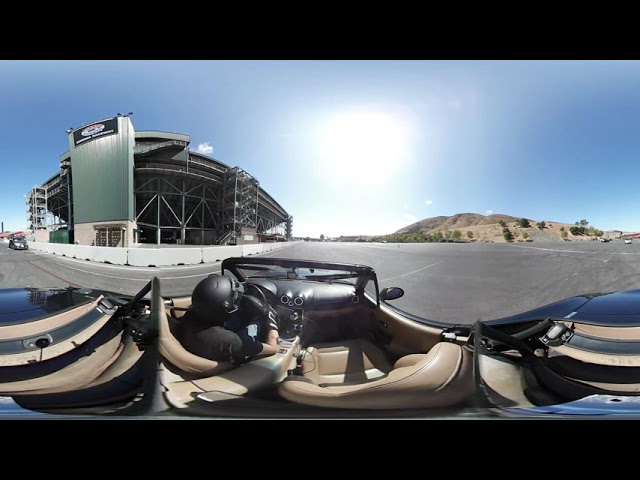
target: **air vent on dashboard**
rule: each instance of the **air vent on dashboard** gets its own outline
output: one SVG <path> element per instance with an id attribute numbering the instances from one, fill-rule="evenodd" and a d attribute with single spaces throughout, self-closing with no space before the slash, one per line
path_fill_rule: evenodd
<path id="1" fill-rule="evenodd" d="M 299 307 L 303 305 L 304 301 L 305 300 L 301 297 L 296 297 L 294 298 L 288 295 L 282 295 L 280 299 L 281 303 L 290 307 L 294 307 L 295 306 Z"/>

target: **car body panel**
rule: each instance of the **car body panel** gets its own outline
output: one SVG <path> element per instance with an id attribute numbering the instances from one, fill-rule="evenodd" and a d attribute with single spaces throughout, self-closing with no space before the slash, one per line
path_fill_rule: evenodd
<path id="1" fill-rule="evenodd" d="M 562 300 L 515 315 L 500 318 L 484 321 L 491 325 L 509 324 L 529 321 L 533 318 L 541 318 L 548 317 L 563 318 L 578 310 L 582 306 L 591 300 L 592 297 L 585 295 L 581 295 Z"/>
<path id="2" fill-rule="evenodd" d="M 578 417 L 596 417 L 609 416 L 613 414 L 617 416 L 627 416 L 636 417 L 640 416 L 640 397 L 636 396 L 602 395 L 593 395 L 582 399 L 557 405 L 530 408 L 514 409 L 508 412 L 501 412 L 504 416 L 523 417 L 534 417 L 538 418 L 551 417 L 561 417 L 565 418 Z"/>
<path id="3" fill-rule="evenodd" d="M 89 303 L 99 296 L 100 292 L 87 289 L 70 288 L 66 289 L 22 288 L 9 288 L 0 290 L 0 326 L 36 320 L 48 316 L 53 315 L 82 304 Z"/>
<path id="4" fill-rule="evenodd" d="M 516 315 L 487 321 L 485 323 L 497 325 L 545 317 L 564 318 L 596 325 L 622 325 L 631 326 L 640 325 L 640 289 L 598 294 L 580 295 L 566 299 Z"/>

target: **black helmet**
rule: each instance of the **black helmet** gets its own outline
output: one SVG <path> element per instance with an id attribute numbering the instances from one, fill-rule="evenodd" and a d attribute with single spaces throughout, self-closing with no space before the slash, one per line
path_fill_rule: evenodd
<path id="1" fill-rule="evenodd" d="M 197 284 L 192 293 L 192 308 L 197 315 L 204 318 L 212 318 L 211 315 L 219 314 L 224 312 L 231 313 L 236 311 L 241 297 L 242 289 L 240 283 L 226 275 L 216 275 L 208 276 Z"/>

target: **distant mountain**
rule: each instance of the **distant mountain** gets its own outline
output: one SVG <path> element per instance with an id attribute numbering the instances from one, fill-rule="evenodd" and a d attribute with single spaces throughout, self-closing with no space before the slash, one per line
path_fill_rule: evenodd
<path id="1" fill-rule="evenodd" d="M 440 231 L 460 229 L 477 226 L 498 224 L 501 220 L 507 223 L 517 222 L 521 217 L 517 217 L 501 214 L 484 215 L 472 213 L 462 213 L 450 216 L 441 216 L 424 219 L 402 228 L 395 232 L 399 234 L 406 233 L 416 233 L 420 232 L 433 233 Z M 532 225 L 535 225 L 535 221 L 528 219 Z"/>
<path id="2" fill-rule="evenodd" d="M 529 228 L 521 228 L 518 222 L 522 217 L 518 217 L 501 214 L 484 215 L 473 213 L 463 213 L 450 216 L 441 216 L 424 219 L 397 230 L 394 234 L 411 234 L 418 233 L 433 234 L 440 232 L 445 235 L 458 229 L 462 234 L 462 239 L 466 241 L 478 242 L 501 243 L 506 241 L 503 234 L 503 228 L 498 222 L 503 221 L 513 234 L 514 240 L 518 242 L 527 241 L 560 241 L 567 240 L 572 241 L 595 240 L 595 235 L 573 235 L 570 230 L 575 224 L 557 222 L 540 219 L 536 220 L 527 218 L 530 224 Z M 621 232 L 607 232 L 603 235 L 610 238 L 617 238 Z M 544 221 L 544 228 L 539 228 L 538 223 Z"/>

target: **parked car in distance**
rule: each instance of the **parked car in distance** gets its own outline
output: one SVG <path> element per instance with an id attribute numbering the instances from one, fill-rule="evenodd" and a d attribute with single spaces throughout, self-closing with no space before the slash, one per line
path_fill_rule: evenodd
<path id="1" fill-rule="evenodd" d="M 9 242 L 9 248 L 16 249 L 20 249 L 27 250 L 28 248 L 28 244 L 25 238 L 23 237 L 12 237 Z"/>
<path id="2" fill-rule="evenodd" d="M 627 244 L 631 244 L 632 242 L 632 240 L 627 238 L 627 239 L 624 240 L 624 243 Z"/>
<path id="3" fill-rule="evenodd" d="M 605 243 L 610 242 L 610 239 L 608 238 L 601 237 L 600 236 L 599 241 Z"/>

